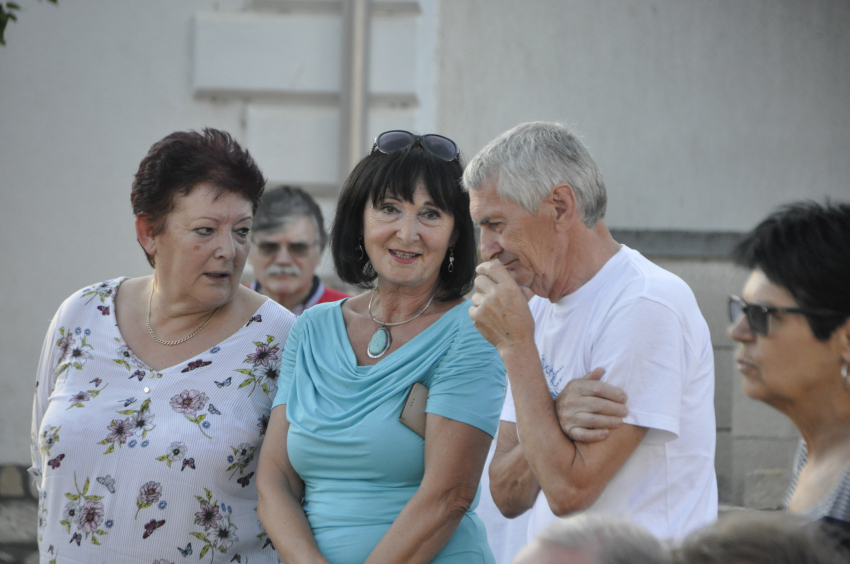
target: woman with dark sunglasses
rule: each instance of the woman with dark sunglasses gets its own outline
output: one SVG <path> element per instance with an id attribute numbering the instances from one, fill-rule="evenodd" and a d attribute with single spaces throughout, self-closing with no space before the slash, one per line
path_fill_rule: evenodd
<path id="1" fill-rule="evenodd" d="M 317 305 L 304 313 L 293 329 L 284 352 L 279 385 L 257 473 L 260 518 L 282 561 L 329 563 L 493 563 L 484 527 L 475 513 L 478 485 L 504 397 L 505 372 L 496 350 L 483 339 L 472 324 L 464 296 L 471 289 L 477 260 L 468 196 L 460 187 L 462 168 L 456 144 L 443 136 L 391 131 L 378 136 L 370 154 L 356 166 L 342 188 L 330 243 L 336 270 L 342 281 L 371 290 L 341 302 Z M 415 383 L 428 387 L 427 406 L 409 394 Z M 399 418 L 406 405 L 405 420 L 413 420 L 409 428 Z"/>
<path id="2" fill-rule="evenodd" d="M 755 228 L 737 248 L 734 255 L 736 263 L 753 270 L 739 297 L 730 297 L 730 336 L 740 344 L 736 358 L 746 394 L 781 411 L 795 423 L 803 437 L 786 503 L 787 511 L 804 515 L 813 520 L 825 520 L 850 532 L 850 365 L 850 204 L 797 203 L 783 208 L 771 215 Z"/>

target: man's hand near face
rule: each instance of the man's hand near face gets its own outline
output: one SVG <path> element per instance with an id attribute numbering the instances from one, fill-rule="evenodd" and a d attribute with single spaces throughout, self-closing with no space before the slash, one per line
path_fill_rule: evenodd
<path id="1" fill-rule="evenodd" d="M 478 266 L 476 270 L 478 274 L 475 280 L 475 292 L 472 297 L 472 306 L 469 313 L 476 327 L 483 336 L 500 351 L 508 347 L 534 347 L 534 321 L 528 306 L 529 298 L 522 288 L 515 283 L 510 274 L 498 260 L 491 260 Z"/>

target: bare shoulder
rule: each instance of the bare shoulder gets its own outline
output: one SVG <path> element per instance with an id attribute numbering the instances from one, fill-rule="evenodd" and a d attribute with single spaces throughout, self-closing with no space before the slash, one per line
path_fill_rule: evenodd
<path id="1" fill-rule="evenodd" d="M 269 298 L 254 291 L 244 286 L 240 285 L 237 289 L 233 302 L 233 315 L 243 320 L 245 324 Z"/>
<path id="2" fill-rule="evenodd" d="M 371 293 L 367 291 L 356 296 L 351 297 L 345 300 L 341 306 L 343 312 L 353 312 L 365 314 L 367 312 L 370 299 Z"/>
<path id="3" fill-rule="evenodd" d="M 118 288 L 118 293 L 119 299 L 127 299 L 131 300 L 147 292 L 152 277 L 152 275 L 126 279 L 121 282 Z"/>
<path id="4" fill-rule="evenodd" d="M 369 291 L 364 293 L 344 300 L 340 307 L 346 326 L 349 327 L 353 324 L 360 322 L 365 322 L 369 316 L 368 309 L 370 295 Z"/>
<path id="5" fill-rule="evenodd" d="M 436 306 L 435 311 L 441 315 L 449 311 L 458 305 L 466 301 L 466 298 L 461 297 L 453 300 L 436 302 L 435 303 Z"/>
<path id="6" fill-rule="evenodd" d="M 121 325 L 121 321 L 129 317 L 135 318 L 142 302 L 147 300 L 147 290 L 151 280 L 151 275 L 134 278 L 129 278 L 121 282 L 115 296 L 115 307 L 116 315 L 121 314 L 119 321 L 119 326 Z"/>

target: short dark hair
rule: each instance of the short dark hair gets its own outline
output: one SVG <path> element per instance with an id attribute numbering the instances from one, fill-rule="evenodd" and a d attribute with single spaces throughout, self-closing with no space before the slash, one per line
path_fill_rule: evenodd
<path id="1" fill-rule="evenodd" d="M 469 210 L 469 194 L 460 187 L 463 168 L 460 158 L 449 162 L 432 155 L 421 147 L 413 146 L 387 155 L 376 150 L 359 162 L 344 183 L 339 199 L 331 235 L 331 248 L 336 272 L 343 282 L 367 289 L 377 276 L 367 256 L 359 250 L 360 240 L 364 230 L 363 221 L 365 207 L 368 201 L 375 205 L 389 195 L 411 203 L 419 182 L 423 183 L 432 202 L 442 211 L 453 217 L 457 238 L 452 251 L 455 259 L 452 273 L 448 272 L 448 252 L 439 270 L 436 299 L 446 301 L 460 298 L 471 290 L 477 264 L 476 247 L 473 224 Z"/>
<path id="2" fill-rule="evenodd" d="M 771 282 L 788 290 L 801 307 L 833 311 L 838 315 L 826 317 L 805 316 L 817 340 L 826 341 L 850 316 L 850 259 L 850 204 L 825 202 L 824 206 L 810 200 L 785 205 L 770 215 L 749 233 L 733 252 L 733 260 L 740 266 L 761 270 Z"/>
<path id="3" fill-rule="evenodd" d="M 689 535 L 674 553 L 674 561 L 678 564 L 720 564 L 735 563 L 760 564 L 837 564 L 847 562 L 836 537 L 830 538 L 821 527 L 820 522 L 808 523 L 798 516 L 779 512 L 739 511 L 725 516 L 716 522 Z"/>
<path id="4" fill-rule="evenodd" d="M 283 185 L 265 191 L 260 201 L 260 205 L 255 214 L 252 231 L 257 232 L 268 232 L 280 230 L 289 219 L 304 217 L 311 218 L 315 227 L 320 250 L 324 250 L 327 243 L 327 234 L 324 227 L 324 220 L 320 207 L 312 197 L 300 187 Z"/>
<path id="5" fill-rule="evenodd" d="M 147 154 L 140 164 L 132 185 L 131 198 L 133 212 L 136 217 L 145 216 L 154 226 L 154 234 L 160 233 L 164 227 L 167 216 L 173 210 L 176 197 L 188 195 L 197 184 L 207 182 L 219 189 L 219 195 L 226 192 L 236 194 L 251 202 L 252 212 L 256 212 L 266 181 L 262 173 L 250 155 L 226 132 L 206 127 L 202 133 L 191 131 L 174 132 L 151 146 Z M 148 262 L 154 267 L 154 258 L 145 251 Z"/>

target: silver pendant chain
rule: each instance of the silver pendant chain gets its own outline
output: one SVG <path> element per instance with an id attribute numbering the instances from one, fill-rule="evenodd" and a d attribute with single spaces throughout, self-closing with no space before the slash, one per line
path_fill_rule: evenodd
<path id="1" fill-rule="evenodd" d="M 379 325 L 369 342 L 367 346 L 367 355 L 372 359 L 380 358 L 388 352 L 392 343 L 392 339 L 389 327 L 396 326 L 411 322 L 423 314 L 429 308 L 437 292 L 433 294 L 424 308 L 414 316 L 407 320 L 399 322 L 390 323 L 386 323 L 376 319 L 372 312 L 372 305 L 377 289 L 373 289 L 368 308 L 368 312 L 372 320 Z M 380 332 L 385 333 L 386 343 L 380 352 L 373 354 L 370 349 L 372 342 Z"/>
<path id="2" fill-rule="evenodd" d="M 196 335 L 207 326 L 207 325 L 216 314 L 221 306 L 217 307 L 203 323 L 191 333 L 187 336 L 181 339 L 172 341 L 164 341 L 157 337 L 153 331 L 150 324 L 151 306 L 154 289 L 153 283 L 152 281 L 148 304 L 147 318 L 146 322 L 149 333 L 154 340 L 162 345 L 173 346 L 180 344 L 190 339 Z"/>

